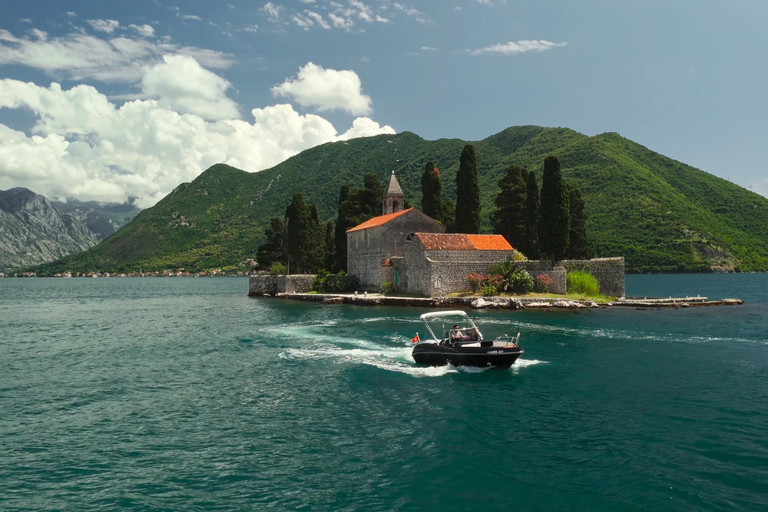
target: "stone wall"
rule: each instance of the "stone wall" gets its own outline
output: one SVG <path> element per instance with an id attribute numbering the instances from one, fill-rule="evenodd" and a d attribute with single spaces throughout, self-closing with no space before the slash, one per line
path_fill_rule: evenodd
<path id="1" fill-rule="evenodd" d="M 625 262 L 623 257 L 615 257 L 613 258 L 600 258 L 589 260 L 564 260 L 557 263 L 569 272 L 575 270 L 580 270 L 588 272 L 597 278 L 599 284 L 600 294 L 615 297 L 625 297 Z"/>
<path id="2" fill-rule="evenodd" d="M 274 295 L 281 293 L 305 293 L 310 291 L 316 275 L 306 274 L 299 274 L 295 275 L 254 275 L 249 277 L 249 296 Z"/>

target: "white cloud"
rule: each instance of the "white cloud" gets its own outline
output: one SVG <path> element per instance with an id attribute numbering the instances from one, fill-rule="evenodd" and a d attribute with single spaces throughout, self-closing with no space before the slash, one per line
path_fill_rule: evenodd
<path id="1" fill-rule="evenodd" d="M 147 24 L 143 25 L 138 25 L 132 24 L 128 27 L 137 31 L 141 36 L 149 38 L 154 37 L 155 33 L 154 28 L 150 25 Z"/>
<path id="2" fill-rule="evenodd" d="M 422 46 L 421 49 L 423 51 L 427 51 L 432 52 L 437 51 L 437 49 L 433 47 L 426 46 Z"/>
<path id="3" fill-rule="evenodd" d="M 329 13 L 328 16 L 334 26 L 334 27 L 349 30 L 355 23 L 351 20 L 343 17 L 334 13 Z"/>
<path id="4" fill-rule="evenodd" d="M 115 20 L 106 20 L 97 19 L 93 20 L 86 20 L 95 30 L 111 34 L 120 26 L 119 22 Z"/>
<path id="5" fill-rule="evenodd" d="M 129 101 L 118 107 L 92 86 L 80 85 L 64 91 L 57 83 L 44 87 L 9 79 L 0 79 L 0 108 L 27 108 L 37 119 L 30 135 L 0 124 L 0 190 L 20 186 L 54 198 L 75 197 L 79 199 L 120 202 L 135 196 L 140 207 L 150 207 L 181 183 L 191 181 L 211 165 L 222 162 L 249 171 L 256 171 L 271 167 L 305 149 L 330 141 L 395 132 L 392 128 L 365 118 L 355 119 L 350 129 L 339 136 L 331 123 L 316 114 L 301 115 L 287 103 L 252 109 L 253 122 L 234 119 L 207 121 L 198 114 L 173 111 L 172 106 L 196 111 L 200 104 L 180 104 L 181 98 L 208 97 L 221 102 L 227 85 L 224 79 L 207 76 L 205 70 L 191 67 L 193 75 L 186 89 L 177 83 L 168 83 L 169 75 L 191 66 L 187 58 L 173 57 L 148 72 L 144 83 L 148 91 L 158 92 L 158 99 Z"/>
<path id="6" fill-rule="evenodd" d="M 330 29 L 331 27 L 329 25 L 321 15 L 317 13 L 312 11 L 306 10 L 305 12 L 306 16 L 312 19 L 320 26 L 325 29 Z"/>
<path id="7" fill-rule="evenodd" d="M 202 21 L 202 18 L 196 15 L 184 15 L 183 14 L 182 19 L 185 20 Z"/>
<path id="8" fill-rule="evenodd" d="M 258 10 L 263 12 L 273 21 L 280 21 L 280 12 L 283 8 L 282 6 L 276 5 L 272 2 L 268 2 Z"/>
<path id="9" fill-rule="evenodd" d="M 34 32 L 31 37 L 18 38 L 5 30 L 0 30 L 0 64 L 18 64 L 40 69 L 55 76 L 60 76 L 76 80 L 90 78 L 103 81 L 137 82 L 142 78 L 145 67 L 159 60 L 163 55 L 172 54 L 190 55 L 206 68 L 219 69 L 229 67 L 232 62 L 230 56 L 221 52 L 191 47 L 184 47 L 173 44 L 166 39 L 162 41 L 150 41 L 142 38 L 120 37 L 103 39 L 79 32 L 55 38 L 41 37 L 42 31 Z"/>
<path id="10" fill-rule="evenodd" d="M 469 50 L 472 55 L 479 55 L 485 53 L 491 53 L 514 54 L 523 53 L 532 51 L 539 52 L 558 47 L 566 46 L 568 43 L 557 43 L 541 40 L 523 40 L 515 42 L 510 42 L 494 45 L 479 49 Z"/>
<path id="11" fill-rule="evenodd" d="M 159 107 L 166 107 L 177 112 L 194 114 L 207 119 L 226 119 L 240 117 L 237 105 L 226 96 L 226 91 L 232 86 L 229 82 L 215 74 L 201 67 L 191 56 L 164 56 L 163 63 L 148 69 L 142 80 L 142 90 L 147 97 L 157 99 Z"/>
<path id="12" fill-rule="evenodd" d="M 353 70 L 337 70 L 327 69 L 310 62 L 306 66 L 302 67 L 295 78 L 290 78 L 281 84 L 273 86 L 271 90 L 274 96 L 290 97 L 302 106 L 315 106 L 319 111 L 342 110 L 354 115 L 363 115 L 371 113 L 371 98 L 363 94 L 360 78 Z"/>

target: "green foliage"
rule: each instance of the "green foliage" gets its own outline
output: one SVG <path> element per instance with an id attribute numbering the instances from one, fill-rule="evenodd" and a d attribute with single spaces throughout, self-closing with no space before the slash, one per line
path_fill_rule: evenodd
<path id="1" fill-rule="evenodd" d="M 540 250 L 539 247 L 539 227 L 540 199 L 538 186 L 535 172 L 531 171 L 526 176 L 527 193 L 526 196 L 525 221 L 524 220 L 526 237 L 520 245 L 520 251 L 530 259 L 538 259 Z"/>
<path id="2" fill-rule="evenodd" d="M 593 257 L 594 253 L 587 237 L 585 223 L 584 202 L 581 196 L 579 189 L 572 187 L 568 187 L 569 199 L 569 224 L 568 247 L 565 255 L 570 259 L 589 259 Z"/>
<path id="3" fill-rule="evenodd" d="M 579 294 L 589 296 L 599 296 L 599 285 L 597 279 L 590 273 L 583 271 L 571 271 L 566 275 L 567 287 L 567 293 Z"/>
<path id="4" fill-rule="evenodd" d="M 274 262 L 271 266 L 269 270 L 270 275 L 286 275 L 287 273 L 287 267 L 281 262 Z"/>
<path id="5" fill-rule="evenodd" d="M 358 289 L 360 285 L 360 281 L 356 276 L 347 274 L 343 271 L 341 271 L 337 274 L 332 274 L 325 272 L 324 276 L 321 279 L 319 273 L 315 281 L 316 283 L 320 277 L 317 290 L 323 293 L 337 293 L 352 292 Z M 315 285 L 313 281 L 313 289 L 315 289 Z"/>
<path id="6" fill-rule="evenodd" d="M 393 283 L 388 281 L 384 281 L 381 286 L 382 293 L 386 295 L 393 293 L 396 291 L 396 285 Z"/>
<path id="7" fill-rule="evenodd" d="M 493 296 L 497 295 L 498 291 L 497 286 L 492 283 L 482 283 L 479 290 L 480 294 L 484 296 Z"/>
<path id="8" fill-rule="evenodd" d="M 584 202 L 585 228 L 598 256 L 624 255 L 628 272 L 707 272 L 713 264 L 745 271 L 768 271 L 768 200 L 725 180 L 660 155 L 612 132 L 590 137 L 566 128 L 512 127 L 473 144 L 479 157 L 477 176 L 480 193 L 480 228 L 489 233 L 498 183 L 508 165 L 518 165 L 542 179 L 541 163 L 547 155 L 559 154 L 564 179 L 580 189 Z M 465 140 L 447 139 L 427 141 L 410 132 L 324 144 L 301 153 L 272 168 L 256 173 L 244 172 L 222 164 L 214 165 L 191 182 L 182 184 L 153 207 L 146 210 L 105 241 L 87 251 L 36 268 L 40 276 L 68 270 L 123 272 L 184 267 L 188 272 L 221 267 L 257 257 L 257 248 L 265 243 L 270 217 L 282 217 L 295 192 L 301 192 L 305 201 L 316 205 L 319 221 L 334 220 L 339 209 L 341 187 L 362 187 L 366 171 L 375 170 L 379 179 L 387 178 L 394 169 L 408 201 L 416 204 L 420 199 L 420 182 L 425 162 L 432 160 L 440 169 L 444 205 L 456 201 L 456 177 Z M 337 224 L 337 259 L 346 263 L 346 228 Z M 449 231 L 456 231 L 446 211 L 444 223 Z M 531 259 L 537 258 L 537 252 L 520 248 Z M 373 215 L 380 215 L 380 196 Z"/>
<path id="9" fill-rule="evenodd" d="M 534 290 L 534 278 L 525 270 L 516 266 L 514 261 L 504 261 L 491 265 L 487 270 L 487 275 L 493 278 L 496 277 L 495 284 L 498 292 L 528 293 Z"/>
<path id="10" fill-rule="evenodd" d="M 347 259 L 347 252 L 346 231 L 376 216 L 381 215 L 381 204 L 383 189 L 380 180 L 375 174 L 370 173 L 365 175 L 363 188 L 350 190 L 346 185 L 341 188 L 338 206 L 338 216 L 335 231 L 336 263 L 333 268 L 346 271 Z"/>
<path id="11" fill-rule="evenodd" d="M 422 212 L 438 221 L 443 222 L 443 210 L 442 187 L 438 168 L 431 161 L 426 164 L 421 180 L 422 200 Z"/>
<path id="12" fill-rule="evenodd" d="M 319 269 L 313 282 L 311 287 L 311 291 L 320 292 L 322 289 L 325 278 L 332 274 L 328 271 L 324 269 Z"/>
<path id="13" fill-rule="evenodd" d="M 265 231 L 267 242 L 259 247 L 257 261 L 260 268 L 265 269 L 270 268 L 273 263 L 278 262 L 283 262 L 285 257 L 284 250 L 285 225 L 283 219 L 279 217 L 274 217 L 269 220 L 269 226 Z"/>
<path id="14" fill-rule="evenodd" d="M 544 169 L 540 208 L 539 224 L 539 239 L 542 250 L 553 263 L 565 256 L 568 247 L 569 217 L 568 196 L 561 172 L 559 158 L 550 155 L 544 162 Z"/>
<path id="15" fill-rule="evenodd" d="M 463 150 L 460 159 L 459 170 L 456 177 L 457 196 L 456 211 L 456 231 L 462 233 L 475 234 L 480 232 L 480 200 L 475 149 L 473 145 L 467 144 Z"/>
<path id="16" fill-rule="evenodd" d="M 494 233 L 501 234 L 515 249 L 525 244 L 528 235 L 526 231 L 527 177 L 528 173 L 518 166 L 508 166 L 505 174 L 498 182 L 500 191 L 495 200 L 497 209 L 491 216 L 491 221 Z"/>
<path id="17" fill-rule="evenodd" d="M 313 226 L 312 226 L 309 207 L 304 203 L 302 194 L 298 193 L 294 196 L 285 213 L 285 250 L 287 261 L 288 271 L 293 274 L 305 272 L 311 264 L 311 246 Z"/>

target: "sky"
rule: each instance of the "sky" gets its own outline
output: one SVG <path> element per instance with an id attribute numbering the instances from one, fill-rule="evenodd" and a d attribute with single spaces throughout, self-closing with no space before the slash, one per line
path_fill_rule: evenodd
<path id="1" fill-rule="evenodd" d="M 476 142 L 511 126 L 530 125 L 570 128 L 589 136 L 612 131 L 654 150 L 768 197 L 768 171 L 763 146 L 768 140 L 768 3 L 764 0 L 457 0 L 430 1 L 346 0 L 243 1 L 81 0 L 2 0 L 0 22 L 0 190 L 23 186 L 51 198 L 122 202 L 130 199 L 143 209 L 153 205 L 181 183 L 190 181 L 213 164 L 222 162 L 255 173 L 318 144 L 364 136 L 411 131 L 426 139 L 455 138 Z"/>

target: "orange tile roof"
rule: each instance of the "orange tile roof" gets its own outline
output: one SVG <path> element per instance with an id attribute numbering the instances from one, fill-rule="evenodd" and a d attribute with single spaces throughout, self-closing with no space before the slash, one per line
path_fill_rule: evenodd
<path id="1" fill-rule="evenodd" d="M 416 233 L 416 235 L 427 250 L 505 250 L 510 251 L 514 250 L 502 235 L 478 235 L 456 234 L 428 233 Z"/>
<path id="2" fill-rule="evenodd" d="M 375 217 L 356 226 L 347 230 L 346 233 L 357 231 L 374 227 L 382 225 L 414 209 L 409 207 L 409 209 L 398 212 L 393 213 Z"/>
<path id="3" fill-rule="evenodd" d="M 478 250 L 514 250 L 512 246 L 508 242 L 502 235 L 466 235 L 467 237 Z"/>

